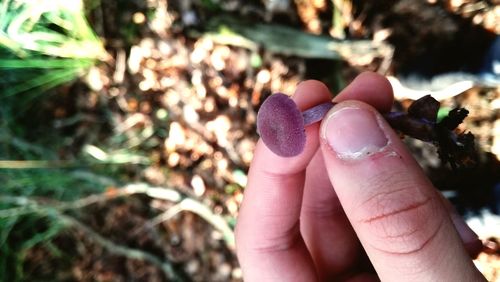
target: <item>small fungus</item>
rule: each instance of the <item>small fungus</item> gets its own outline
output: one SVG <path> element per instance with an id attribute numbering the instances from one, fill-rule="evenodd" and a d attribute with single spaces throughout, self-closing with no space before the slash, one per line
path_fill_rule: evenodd
<path id="1" fill-rule="evenodd" d="M 265 100 L 260 109 L 257 116 L 257 130 L 266 146 L 276 154 L 283 157 L 292 157 L 301 153 L 305 147 L 306 141 L 305 127 L 313 123 L 320 121 L 324 116 L 334 105 L 332 102 L 323 103 L 315 106 L 301 113 L 294 101 L 286 95 L 281 93 L 276 93 Z"/>

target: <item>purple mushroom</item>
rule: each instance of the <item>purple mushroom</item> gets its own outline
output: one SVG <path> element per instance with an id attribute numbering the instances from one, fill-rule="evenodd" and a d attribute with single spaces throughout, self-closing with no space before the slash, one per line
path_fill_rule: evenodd
<path id="1" fill-rule="evenodd" d="M 330 102 L 320 104 L 301 113 L 295 102 L 286 95 L 281 93 L 276 93 L 265 100 L 260 109 L 257 118 L 257 131 L 268 148 L 278 155 L 284 157 L 292 157 L 301 153 L 305 146 L 306 141 L 305 126 L 320 121 L 323 117 L 334 104 Z"/>

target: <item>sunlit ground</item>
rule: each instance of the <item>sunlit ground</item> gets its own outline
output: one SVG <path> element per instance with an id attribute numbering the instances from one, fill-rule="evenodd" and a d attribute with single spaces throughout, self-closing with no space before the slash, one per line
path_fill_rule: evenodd
<path id="1" fill-rule="evenodd" d="M 72 30 L 71 21 L 61 15 L 41 37 L 33 39 L 31 31 L 20 37 L 8 30 L 9 20 L 0 21 L 0 42 L 5 60 L 0 57 L 1 90 L 9 94 L 0 108 L 0 179 L 4 185 L 0 193 L 0 253 L 0 280 L 67 279 L 107 281 L 136 280 L 241 281 L 242 274 L 235 256 L 233 231 L 247 181 L 247 172 L 258 136 L 255 129 L 256 114 L 262 101 L 272 93 L 281 92 L 291 95 L 298 83 L 307 78 L 322 79 L 335 92 L 343 87 L 359 72 L 369 70 L 396 77 L 402 61 L 388 40 L 398 29 L 390 26 L 375 28 L 372 20 L 387 10 L 363 10 L 349 1 L 220 1 L 114 1 L 86 1 L 86 14 L 95 37 L 79 22 L 85 35 L 75 35 L 74 45 L 68 46 L 69 38 L 50 35 L 55 30 Z M 442 102 L 447 108 L 461 104 L 472 112 L 464 128 L 474 132 L 484 160 L 483 172 L 498 183 L 500 151 L 500 86 L 475 85 L 459 91 L 448 90 Z M 442 11 L 467 19 L 485 31 L 498 34 L 500 9 L 484 1 L 444 1 Z M 500 276 L 498 218 L 487 228 L 471 219 L 487 248 L 474 262 L 491 282 Z M 433 148 L 410 140 L 409 145 L 421 164 L 433 174 L 449 177 L 450 170 L 441 166 Z M 53 5 L 65 5 L 81 15 L 77 2 L 45 1 L 42 9 L 31 10 L 40 17 Z M 407 107 L 411 96 L 407 89 L 397 93 L 399 107 Z M 260 25 L 257 34 L 239 21 L 241 17 Z M 397 6 L 386 13 L 406 15 L 405 0 Z M 290 31 L 294 40 L 285 41 L 277 35 Z M 0 11 L 13 16 L 17 10 L 4 10 Z M 331 36 L 345 40 L 333 42 Z M 312 38 L 311 33 L 325 36 Z M 353 43 L 353 37 L 364 41 Z"/>

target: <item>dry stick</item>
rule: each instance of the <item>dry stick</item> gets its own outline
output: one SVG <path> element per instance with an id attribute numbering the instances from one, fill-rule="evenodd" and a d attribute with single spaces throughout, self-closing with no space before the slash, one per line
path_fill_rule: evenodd
<path id="1" fill-rule="evenodd" d="M 152 198 L 170 201 L 177 203 L 170 209 L 155 218 L 151 222 L 152 226 L 169 219 L 174 215 L 182 211 L 190 211 L 200 216 L 221 232 L 228 246 L 233 250 L 235 246 L 234 233 L 222 216 L 214 214 L 210 209 L 198 201 L 190 198 L 185 198 L 177 191 L 173 189 L 161 187 L 153 187 L 146 184 L 130 184 L 113 192 L 108 192 L 96 195 L 92 195 L 69 203 L 59 203 L 51 207 L 43 206 L 27 197 L 0 197 L 0 199 L 17 202 L 19 204 L 27 204 L 23 207 L 18 207 L 4 210 L 0 210 L 0 218 L 4 218 L 9 217 L 32 213 L 38 213 L 43 214 L 56 209 L 61 220 L 68 225 L 76 227 L 83 231 L 88 235 L 96 242 L 104 247 L 110 252 L 130 258 L 134 259 L 145 260 L 159 267 L 164 272 L 168 279 L 175 281 L 181 280 L 174 270 L 171 264 L 149 253 L 116 244 L 97 233 L 79 221 L 69 216 L 59 213 L 65 210 L 82 208 L 95 203 L 107 201 L 118 197 L 136 194 L 145 194 Z"/>
<path id="2" fill-rule="evenodd" d="M 149 225 L 154 226 L 173 217 L 175 215 L 182 211 L 190 211 L 201 217 L 213 226 L 220 232 L 221 232 L 227 244 L 231 249 L 235 249 L 235 244 L 234 233 L 226 221 L 222 216 L 214 214 L 210 209 L 200 202 L 190 198 L 183 198 L 180 193 L 172 189 L 160 187 L 153 187 L 142 184 L 132 184 L 124 187 L 126 193 L 134 194 L 137 193 L 143 193 L 153 198 L 165 200 L 178 203 L 150 221 Z"/>
<path id="3" fill-rule="evenodd" d="M 99 202 L 112 199 L 120 196 L 127 195 L 127 193 L 117 193 L 111 196 L 106 194 L 96 195 L 92 195 L 88 197 L 68 203 L 60 203 L 54 207 L 46 207 L 38 205 L 36 202 L 26 197 L 0 197 L 0 200 L 6 200 L 18 203 L 19 204 L 31 204 L 24 207 L 13 208 L 0 211 L 0 218 L 16 216 L 33 213 L 45 214 L 55 209 L 58 210 L 57 215 L 64 224 L 77 228 L 83 231 L 93 239 L 97 243 L 103 246 L 110 252 L 118 255 L 122 255 L 132 259 L 135 259 L 147 261 L 159 267 L 165 274 L 167 278 L 173 281 L 182 281 L 175 272 L 171 264 L 158 258 L 151 254 L 140 250 L 118 245 L 100 235 L 79 221 L 69 216 L 63 214 L 60 212 L 69 209 L 76 209 Z"/>
<path id="4" fill-rule="evenodd" d="M 59 218 L 62 220 L 63 224 L 77 228 L 85 233 L 94 241 L 108 250 L 108 252 L 118 255 L 124 256 L 128 258 L 140 260 L 147 261 L 155 265 L 161 269 L 165 274 L 168 279 L 174 281 L 183 281 L 175 271 L 173 267 L 169 262 L 161 260 L 161 259 L 147 252 L 141 250 L 135 249 L 120 245 L 118 245 L 95 232 L 90 228 L 79 221 L 67 215 L 59 214 Z"/>
<path id="5" fill-rule="evenodd" d="M 19 203 L 24 203 L 22 207 L 18 207 L 0 210 L 0 218 L 3 218 L 22 215 L 35 212 L 42 212 L 46 210 L 55 210 L 62 211 L 74 209 L 78 209 L 100 202 L 104 202 L 119 197 L 137 194 L 145 194 L 153 198 L 161 199 L 175 202 L 179 202 L 182 198 L 181 194 L 173 189 L 158 187 L 152 187 L 145 184 L 129 184 L 121 189 L 117 189 L 112 192 L 107 192 L 100 194 L 92 195 L 70 202 L 58 202 L 50 206 L 46 205 L 41 205 L 36 201 L 27 197 L 22 197 L 0 196 L 0 200 L 6 199 L 10 201 L 15 200 Z"/>
<path id="6" fill-rule="evenodd" d="M 79 209 L 92 204 L 109 200 L 122 196 L 127 194 L 120 191 L 114 194 L 106 193 L 95 195 L 91 195 L 87 197 L 71 202 L 58 202 L 51 206 L 47 205 L 49 204 L 43 205 L 36 201 L 30 198 L 26 197 L 18 197 L 4 196 L 0 197 L 0 201 L 5 199 L 11 201 L 16 200 L 20 204 L 24 206 L 12 208 L 0 210 L 0 218 L 4 218 L 23 215 L 31 213 L 45 213 L 48 211 L 53 210 L 62 211 L 74 209 Z"/>
<path id="7" fill-rule="evenodd" d="M 60 211 L 75 209 L 79 209 L 89 205 L 110 200 L 118 197 L 136 194 L 145 194 L 152 198 L 170 201 L 176 203 L 178 211 L 174 209 L 169 213 L 177 214 L 182 211 L 189 211 L 194 213 L 201 217 L 222 233 L 227 244 L 233 250 L 235 246 L 234 233 L 226 221 L 222 216 L 214 214 L 210 209 L 200 202 L 193 199 L 184 197 L 177 191 L 173 189 L 161 187 L 155 187 L 144 184 L 129 184 L 120 189 L 112 192 L 107 192 L 97 195 L 93 195 L 71 202 L 60 202 L 52 206 L 42 205 L 37 203 L 33 204 L 33 200 L 26 197 L 9 197 L 10 202 L 15 198 L 20 203 L 27 203 L 26 206 L 0 210 L 0 218 L 4 218 L 22 215 L 32 213 L 46 213 L 54 209 Z M 163 219 L 168 210 L 154 219 L 151 222 L 153 226 L 169 218 Z M 4 197 L 0 197 L 1 201 Z"/>
<path id="8" fill-rule="evenodd" d="M 149 224 L 152 227 L 170 219 L 177 214 L 183 211 L 189 211 L 194 213 L 204 219 L 221 232 L 226 242 L 231 249 L 235 249 L 234 233 L 225 220 L 221 216 L 213 214 L 213 212 L 200 202 L 194 200 L 189 198 L 182 199 L 182 201 L 168 209 L 166 211 L 152 219 Z"/>

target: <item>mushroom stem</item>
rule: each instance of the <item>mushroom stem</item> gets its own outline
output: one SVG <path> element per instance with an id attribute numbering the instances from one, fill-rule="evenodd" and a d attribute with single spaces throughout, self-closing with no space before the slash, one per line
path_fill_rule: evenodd
<path id="1" fill-rule="evenodd" d="M 321 121 L 326 114 L 336 103 L 332 102 L 326 102 L 321 104 L 320 104 L 313 107 L 302 112 L 302 114 L 304 121 L 304 126 L 307 126 L 317 122 Z"/>
<path id="2" fill-rule="evenodd" d="M 382 115 L 393 128 L 405 134 L 424 141 L 429 142 L 434 138 L 432 130 L 436 123 L 431 121 L 424 120 L 410 117 L 408 114 L 401 112 L 393 111 Z M 304 126 L 307 126 L 322 120 L 328 111 L 338 103 L 333 102 L 326 102 L 317 105 L 302 112 L 302 116 L 304 120 Z"/>

